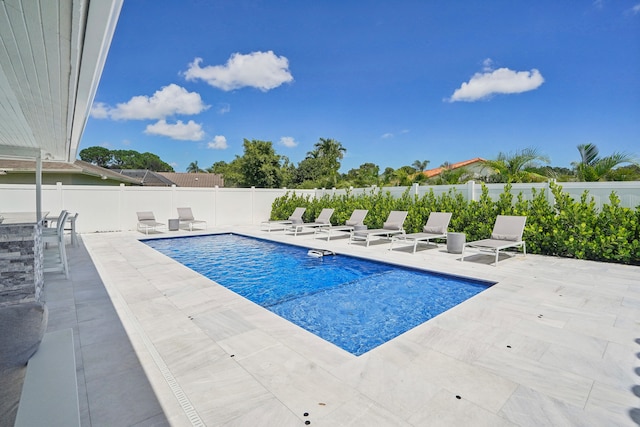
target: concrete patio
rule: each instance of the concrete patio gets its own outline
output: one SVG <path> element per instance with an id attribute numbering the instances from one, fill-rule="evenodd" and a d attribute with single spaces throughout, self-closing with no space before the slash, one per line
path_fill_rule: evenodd
<path id="1" fill-rule="evenodd" d="M 306 234 L 295 237 L 279 232 L 266 233 L 257 227 L 211 228 L 207 232 L 234 232 L 405 265 L 498 282 L 490 289 L 358 358 L 199 275 L 139 242 L 143 235 L 134 232 L 83 234 L 80 248 L 70 248 L 71 279 L 47 273 L 45 291 L 50 312 L 49 331 L 71 327 L 74 331 L 82 424 L 88 426 L 140 426 L 161 425 L 254 426 L 343 425 L 395 426 L 525 426 L 558 425 L 569 426 L 638 425 L 640 418 L 640 267 L 526 255 L 503 260 L 496 269 L 491 255 L 471 255 L 463 262 L 440 246 L 419 249 L 415 256 L 409 247 L 388 252 L 389 243 L 375 242 L 368 248 L 340 237 L 327 242 Z M 185 232 L 157 233 L 157 237 L 178 236 Z"/>

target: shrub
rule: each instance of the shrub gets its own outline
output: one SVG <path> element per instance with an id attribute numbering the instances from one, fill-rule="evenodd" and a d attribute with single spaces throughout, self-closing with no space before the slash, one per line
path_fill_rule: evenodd
<path id="1" fill-rule="evenodd" d="M 454 189 L 436 198 L 432 190 L 421 197 L 409 194 L 410 188 L 396 199 L 389 192 L 377 189 L 355 196 L 349 191 L 340 195 L 326 195 L 319 199 L 288 193 L 273 202 L 271 219 L 286 219 L 297 206 L 307 207 L 303 220 L 312 222 L 324 207 L 333 207 L 335 211 L 332 220 L 332 224 L 343 224 L 350 216 L 354 209 L 368 209 L 368 213 L 364 223 L 370 228 L 380 228 L 391 210 L 408 210 L 405 230 L 409 233 L 421 231 L 431 212 L 453 212 L 449 229 L 466 233 L 468 242 L 489 237 L 497 215 L 526 215 L 527 221 L 523 236 L 530 253 L 627 264 L 640 265 L 640 207 L 633 209 L 621 207 L 620 200 L 614 191 L 610 194 L 609 203 L 598 210 L 592 197 L 585 191 L 577 201 L 562 191 L 561 185 L 550 183 L 550 188 L 554 198 L 553 204 L 548 200 L 546 192 L 533 189 L 533 198 L 527 201 L 520 192 L 515 200 L 508 183 L 496 201 L 491 199 L 487 188 L 484 184 L 478 201 L 467 201 L 463 195 Z"/>

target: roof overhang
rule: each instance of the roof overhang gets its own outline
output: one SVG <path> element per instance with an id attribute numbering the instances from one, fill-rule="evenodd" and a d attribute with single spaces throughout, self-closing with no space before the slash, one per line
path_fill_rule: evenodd
<path id="1" fill-rule="evenodd" d="M 79 143 L 87 121 L 122 5 L 123 0 L 0 0 L 0 157 L 52 160 L 71 162 L 76 158 Z"/>

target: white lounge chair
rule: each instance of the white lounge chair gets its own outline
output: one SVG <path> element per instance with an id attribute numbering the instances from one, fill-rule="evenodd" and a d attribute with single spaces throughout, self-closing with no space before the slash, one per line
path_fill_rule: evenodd
<path id="1" fill-rule="evenodd" d="M 468 247 L 475 248 L 481 251 L 486 251 L 495 252 L 495 262 L 494 266 L 497 266 L 500 251 L 512 247 L 522 247 L 524 255 L 526 256 L 526 242 L 522 240 L 522 236 L 526 221 L 526 216 L 511 216 L 499 215 L 496 219 L 492 233 L 490 238 L 466 243 L 463 248 L 461 259 L 463 262 L 465 249 Z"/>
<path id="2" fill-rule="evenodd" d="M 148 234 L 149 230 L 158 231 L 159 228 L 166 228 L 165 224 L 156 221 L 153 212 L 149 211 L 144 211 L 140 212 L 136 212 L 138 219 L 137 229 L 142 232 L 144 230 L 145 234 Z"/>
<path id="3" fill-rule="evenodd" d="M 344 225 L 340 225 L 334 226 L 330 225 L 326 227 L 320 227 L 316 228 L 315 233 L 327 233 L 327 241 L 329 241 L 331 236 L 333 232 L 345 232 L 350 233 L 354 231 L 358 227 L 366 228 L 363 222 L 369 210 L 363 209 L 355 209 L 352 213 L 349 219 L 345 223 Z"/>
<path id="4" fill-rule="evenodd" d="M 195 219 L 190 206 L 185 208 L 177 208 L 178 213 L 179 225 L 185 224 L 188 225 L 190 231 L 193 231 L 193 226 L 197 224 L 203 224 L 205 230 L 207 227 L 207 222 L 204 220 L 199 220 Z"/>
<path id="5" fill-rule="evenodd" d="M 270 232 L 273 229 L 285 229 L 289 225 L 296 223 L 302 223 L 303 221 L 302 217 L 307 208 L 301 207 L 297 207 L 287 220 L 269 220 L 261 222 L 261 229 L 267 228 L 265 230 Z"/>
<path id="6" fill-rule="evenodd" d="M 331 226 L 330 219 L 333 214 L 334 210 L 333 208 L 323 208 L 321 212 L 315 220 L 315 221 L 308 223 L 294 223 L 286 228 L 284 231 L 293 232 L 294 236 L 305 228 L 313 228 L 311 229 L 326 227 Z"/>
<path id="7" fill-rule="evenodd" d="M 391 245 L 389 250 L 392 250 L 395 242 L 402 241 L 410 243 L 413 243 L 413 253 L 416 253 L 418 242 L 426 242 L 427 244 L 433 239 L 446 239 L 448 226 L 452 216 L 452 213 L 446 212 L 431 212 L 426 224 L 423 228 L 423 232 L 406 234 L 402 234 L 397 236 L 393 236 L 391 240 Z"/>
<path id="8" fill-rule="evenodd" d="M 350 243 L 356 240 L 365 240 L 368 248 L 372 236 L 384 236 L 388 238 L 394 235 L 400 234 L 404 234 L 405 232 L 403 225 L 408 213 L 407 211 L 391 211 L 387 219 L 383 224 L 383 228 L 358 231 L 351 232 L 349 244 Z"/>

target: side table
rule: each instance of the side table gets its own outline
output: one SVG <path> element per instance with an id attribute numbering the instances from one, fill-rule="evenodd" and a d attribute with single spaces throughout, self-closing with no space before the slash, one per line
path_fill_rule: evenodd
<path id="1" fill-rule="evenodd" d="M 465 233 L 449 232 L 447 235 L 447 251 L 450 253 L 461 254 L 465 245 L 466 237 Z"/>
<path id="2" fill-rule="evenodd" d="M 179 229 L 179 219 L 168 219 L 168 230 L 171 231 L 178 231 Z"/>

